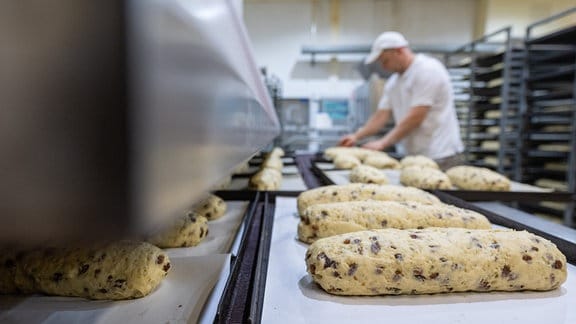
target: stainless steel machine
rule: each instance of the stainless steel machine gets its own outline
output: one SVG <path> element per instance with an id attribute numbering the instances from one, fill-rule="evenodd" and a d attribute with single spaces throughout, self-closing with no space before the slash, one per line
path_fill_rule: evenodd
<path id="1" fill-rule="evenodd" d="M 144 233 L 180 213 L 240 163 L 247 160 L 279 134 L 279 122 L 254 61 L 244 27 L 231 1 L 175 0 L 67 0 L 55 1 L 9 0 L 0 4 L 0 242 L 37 243 L 49 241 L 64 242 L 119 237 Z"/>

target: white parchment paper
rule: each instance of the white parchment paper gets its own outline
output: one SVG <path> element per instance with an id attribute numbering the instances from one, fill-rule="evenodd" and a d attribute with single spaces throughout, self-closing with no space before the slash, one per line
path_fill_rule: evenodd
<path id="1" fill-rule="evenodd" d="M 262 317 L 262 323 L 392 323 L 396 324 L 411 323 L 441 324 L 456 323 L 474 324 L 497 323 L 535 323 L 576 323 L 576 308 L 572 305 L 576 297 L 576 266 L 568 265 L 568 280 L 558 289 L 546 292 L 515 292 L 463 293 L 428 295 L 400 296 L 351 297 L 330 295 L 314 284 L 306 271 L 304 259 L 307 245 L 298 241 L 296 231 L 299 220 L 296 214 L 296 198 L 288 197 L 278 197 L 276 203 L 275 221 L 273 229 Z"/>

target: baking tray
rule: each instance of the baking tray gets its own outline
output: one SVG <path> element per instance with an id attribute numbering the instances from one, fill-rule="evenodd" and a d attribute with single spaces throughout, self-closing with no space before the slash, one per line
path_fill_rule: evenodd
<path id="1" fill-rule="evenodd" d="M 287 192 L 302 191 L 308 189 L 308 187 L 301 175 L 299 168 L 295 160 L 296 158 L 292 156 L 281 157 L 283 161 L 282 180 L 280 187 L 276 192 Z M 250 166 L 248 172 L 232 175 L 231 182 L 226 189 L 228 191 L 250 191 L 249 187 L 249 180 L 252 175 L 260 170 L 260 166 L 263 160 L 255 156 L 250 162 Z"/>
<path id="2" fill-rule="evenodd" d="M 221 276 L 227 276 L 230 254 L 183 257 L 173 256 L 168 251 L 173 267 L 169 274 L 154 292 L 147 296 L 139 299 L 120 301 L 93 301 L 79 298 L 44 296 L 32 296 L 28 297 L 0 296 L 0 323 L 40 323 L 44 324 L 79 323 L 165 323 L 176 322 L 185 323 L 190 320 L 194 322 L 200 315 L 205 301 Z"/>
<path id="3" fill-rule="evenodd" d="M 492 200 L 499 201 L 559 201 L 572 202 L 576 201 L 576 196 L 574 193 L 553 191 L 547 188 L 543 188 L 517 182 L 511 180 L 511 191 L 486 191 L 464 190 L 442 190 L 442 191 L 463 199 L 469 201 L 488 201 Z M 349 183 L 348 177 L 350 170 L 342 170 L 334 169 L 331 163 L 322 161 L 312 163 L 312 172 L 319 178 L 322 185 L 339 184 L 344 184 Z M 382 170 L 387 176 L 391 184 L 400 184 L 399 177 L 399 170 L 387 169 Z"/>
<path id="4" fill-rule="evenodd" d="M 350 297 L 330 295 L 314 284 L 307 273 L 304 258 L 307 245 L 297 240 L 297 225 L 299 221 L 296 212 L 296 197 L 276 197 L 274 218 L 266 277 L 267 277 L 260 321 L 264 323 L 367 323 L 383 321 L 397 323 L 488 323 L 574 323 L 576 319 L 576 309 L 570 305 L 576 298 L 576 268 L 573 263 L 568 265 L 568 280 L 558 289 L 546 292 L 501 292 L 479 293 L 472 292 L 448 294 Z M 452 201 L 470 207 L 461 201 Z M 512 224 L 520 229 L 522 224 Z M 492 216 L 491 212 L 482 212 Z M 571 244 L 572 251 L 576 247 Z"/>
<path id="5" fill-rule="evenodd" d="M 568 287 L 574 287 L 576 268 L 570 264 L 568 281 L 559 289 L 549 292 L 513 292 L 440 294 L 436 295 L 409 296 L 343 297 L 329 295 L 312 283 L 305 270 L 304 256 L 307 245 L 298 241 L 296 237 L 296 230 L 299 219 L 297 215 L 296 200 L 299 192 L 289 192 L 287 196 L 277 192 L 259 192 L 260 199 L 251 221 L 246 224 L 250 230 L 244 233 L 241 248 L 223 295 L 215 323 L 251 323 L 366 322 L 384 318 L 400 323 L 412 323 L 418 320 L 426 320 L 431 323 L 472 322 L 483 323 L 490 320 L 501 319 L 511 323 L 539 323 L 543 321 L 554 323 L 570 323 L 576 316 L 575 312 L 565 306 L 575 297 L 573 291 L 568 291 Z M 434 193 L 448 203 L 482 212 L 495 224 L 516 229 L 528 229 L 547 238 L 551 237 L 572 263 L 576 249 L 573 242 L 565 242 L 547 233 L 542 233 L 500 215 L 496 215 L 443 192 Z M 303 176 L 314 187 L 314 182 L 320 183 L 315 175 L 310 161 L 314 154 L 295 159 Z M 553 313 L 552 317 L 544 317 L 543 309 Z"/>
<path id="6" fill-rule="evenodd" d="M 224 192 L 213 192 L 227 202 L 228 207 L 224 216 L 209 223 L 209 234 L 197 247 L 164 249 L 171 260 L 172 269 L 156 290 L 147 296 L 139 299 L 120 301 L 97 301 L 80 298 L 34 295 L 28 296 L 0 295 L 0 323 L 147 323 L 197 322 L 201 317 L 215 319 L 216 309 L 207 309 L 207 303 L 210 298 L 219 298 L 221 294 L 214 291 L 219 282 L 226 281 L 230 274 L 230 266 L 233 262 L 235 250 L 232 245 L 236 237 L 242 233 L 243 224 L 254 212 L 258 196 L 257 192 L 248 192 L 241 194 L 232 194 Z"/>
<path id="7" fill-rule="evenodd" d="M 285 174 L 283 171 L 282 177 L 282 181 L 280 187 L 277 191 L 289 192 L 294 191 L 299 191 L 306 190 L 307 186 L 302 178 L 298 173 L 290 174 Z M 255 191 L 248 188 L 249 181 L 249 177 L 233 177 L 231 182 L 227 189 L 231 191 Z"/>

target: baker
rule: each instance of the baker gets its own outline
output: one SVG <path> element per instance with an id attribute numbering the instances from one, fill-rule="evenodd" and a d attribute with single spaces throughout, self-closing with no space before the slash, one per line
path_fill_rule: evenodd
<path id="1" fill-rule="evenodd" d="M 383 94 L 378 104 L 378 109 L 365 124 L 353 133 L 344 136 L 338 141 L 341 146 L 354 146 L 360 139 L 377 134 L 380 129 L 384 127 L 390 118 L 394 118 L 395 126 L 389 132 L 379 139 L 367 142 L 362 147 L 375 150 L 383 150 L 395 144 L 397 152 L 402 155 L 423 155 L 435 160 L 443 170 L 456 165 L 464 164 L 463 145 L 460 136 L 460 129 L 453 101 L 453 90 L 448 72 L 443 64 L 436 59 L 422 54 L 413 54 L 408 42 L 402 34 L 392 31 L 387 31 L 378 36 L 372 46 L 371 52 L 365 60 L 366 65 L 378 61 L 385 70 L 393 73 L 386 82 Z"/>

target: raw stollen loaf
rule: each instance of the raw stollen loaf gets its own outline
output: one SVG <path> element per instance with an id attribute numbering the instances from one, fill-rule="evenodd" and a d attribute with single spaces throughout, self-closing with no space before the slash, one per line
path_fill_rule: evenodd
<path id="1" fill-rule="evenodd" d="M 277 157 L 281 157 L 285 156 L 285 151 L 280 147 L 274 147 L 267 156 L 271 157 L 272 156 Z"/>
<path id="2" fill-rule="evenodd" d="M 349 178 L 350 182 L 355 183 L 365 183 L 386 184 L 389 182 L 387 177 L 385 173 L 378 169 L 374 167 L 366 165 L 360 165 L 353 168 L 350 172 Z"/>
<path id="3" fill-rule="evenodd" d="M 502 191 L 510 191 L 510 180 L 504 176 L 487 168 L 468 166 L 457 166 L 449 169 L 446 172 L 452 183 L 454 185 L 461 189 L 468 190 Z"/>
<path id="4" fill-rule="evenodd" d="M 552 242 L 525 231 L 501 230 L 478 230 L 454 228 L 429 228 L 420 230 L 384 229 L 343 234 L 317 240 L 308 248 L 305 258 L 307 269 L 314 281 L 330 294 L 345 295 L 419 294 L 472 291 L 495 291 L 550 290 L 559 287 L 567 278 L 566 258 Z"/>
<path id="5" fill-rule="evenodd" d="M 335 157 L 333 161 L 335 168 L 342 169 L 351 169 L 358 166 L 362 164 L 360 159 L 357 157 L 352 155 L 340 154 Z"/>
<path id="6" fill-rule="evenodd" d="M 452 189 L 452 184 L 449 177 L 445 173 L 438 169 L 413 165 L 402 169 L 400 173 L 400 182 L 405 185 L 427 190 L 438 189 Z"/>
<path id="7" fill-rule="evenodd" d="M 335 202 L 351 201 L 376 200 L 414 201 L 433 204 L 441 202 L 436 196 L 420 189 L 395 185 L 382 185 L 374 184 L 352 183 L 352 184 L 324 186 L 302 192 L 297 198 L 297 202 L 299 215 L 302 215 L 307 207 L 315 204 Z"/>
<path id="8" fill-rule="evenodd" d="M 369 165 L 381 169 L 396 169 L 400 167 L 399 161 L 391 157 L 384 153 L 380 153 L 376 154 L 367 155 L 363 161 L 364 165 Z"/>
<path id="9" fill-rule="evenodd" d="M 166 228 L 151 236 L 147 241 L 161 248 L 167 248 L 188 247 L 195 246 L 205 239 L 208 234 L 208 220 L 204 217 L 192 211 L 188 211 L 184 216 L 179 217 L 171 224 Z"/>
<path id="10" fill-rule="evenodd" d="M 263 168 L 251 177 L 249 181 L 249 189 L 262 191 L 271 190 L 277 190 L 280 188 L 282 180 L 282 174 L 279 170 L 271 168 Z"/>
<path id="11" fill-rule="evenodd" d="M 324 151 L 324 155 L 327 159 L 334 160 L 337 156 L 342 155 L 354 156 L 360 160 L 364 160 L 367 156 L 374 153 L 375 151 L 359 147 L 345 147 L 339 146 L 337 147 L 332 147 L 328 148 Z"/>
<path id="12" fill-rule="evenodd" d="M 280 157 L 276 156 L 268 156 L 263 162 L 261 166 L 262 169 L 266 168 L 270 168 L 278 170 L 280 172 L 282 172 L 283 166 L 283 162 Z"/>
<path id="13" fill-rule="evenodd" d="M 221 198 L 215 195 L 211 194 L 206 198 L 197 203 L 192 207 L 193 211 L 202 216 L 206 217 L 208 221 L 214 220 L 220 218 L 225 214 L 227 209 L 227 205 L 225 201 Z"/>
<path id="14" fill-rule="evenodd" d="M 63 248 L 47 248 L 29 251 L 24 253 L 16 259 L 15 284 L 19 291 L 25 293 L 41 293 L 51 295 L 117 300 L 139 298 L 147 295 L 155 289 L 166 276 L 171 266 L 168 256 L 160 248 L 145 242 L 121 241 L 92 248 L 85 247 Z"/>
<path id="15" fill-rule="evenodd" d="M 356 201 L 352 202 L 343 202 L 320 204 L 309 206 L 304 212 L 298 227 L 298 237 L 302 242 L 310 243 L 318 239 L 335 235 L 363 230 L 389 228 L 406 229 L 413 229 L 431 227 L 456 227 L 476 229 L 489 229 L 491 225 L 487 218 L 483 215 L 474 211 L 446 204 L 427 204 L 411 201 Z"/>
<path id="16" fill-rule="evenodd" d="M 421 155 L 410 155 L 405 157 L 400 160 L 400 164 L 401 168 L 405 168 L 406 167 L 415 165 L 423 167 L 428 167 L 438 169 L 440 169 L 437 163 L 433 160 L 425 156 Z"/>

